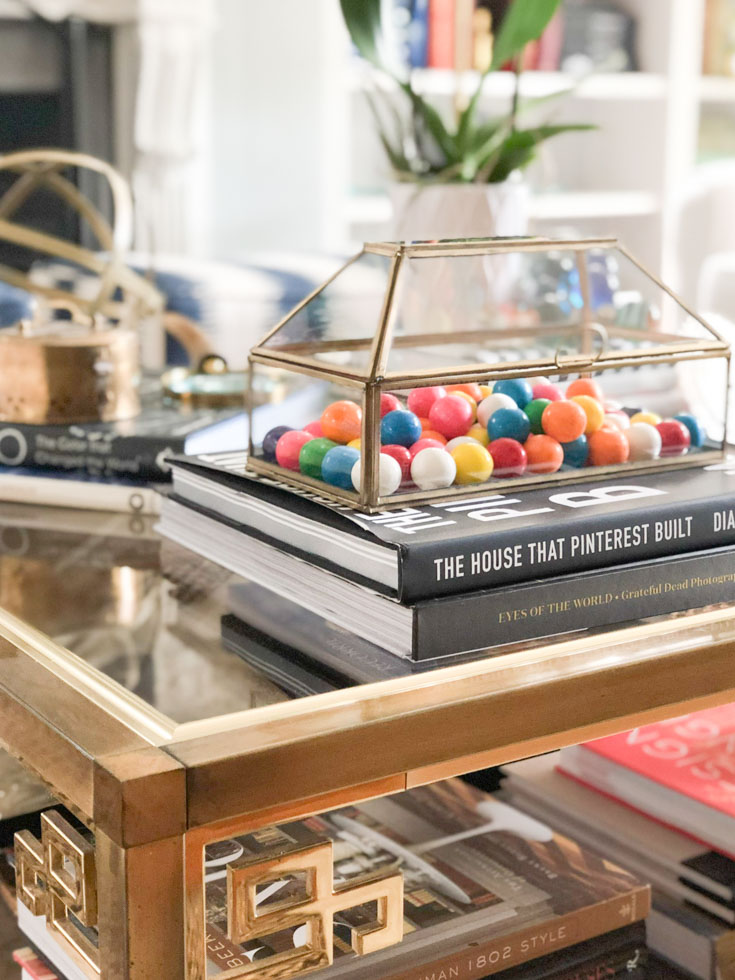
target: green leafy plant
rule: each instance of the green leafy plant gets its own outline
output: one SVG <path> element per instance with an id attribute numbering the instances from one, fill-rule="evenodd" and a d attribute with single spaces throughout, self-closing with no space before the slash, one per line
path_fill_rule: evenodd
<path id="1" fill-rule="evenodd" d="M 489 74 L 510 62 L 518 66 L 525 45 L 541 36 L 562 0 L 513 0 L 494 41 L 492 58 L 486 72 L 481 73 L 475 90 L 462 108 L 455 111 L 454 127 L 447 125 L 438 110 L 416 90 L 411 72 L 393 64 L 386 55 L 381 17 L 381 0 L 340 0 L 343 16 L 352 40 L 362 58 L 391 79 L 408 100 L 409 113 L 402 113 L 389 93 L 367 93 L 381 142 L 398 180 L 425 182 L 489 183 L 503 181 L 514 171 L 526 167 L 533 159 L 540 144 L 561 133 L 594 128 L 588 125 L 543 125 L 520 129 L 518 122 L 522 115 L 547 99 L 520 101 L 518 94 L 518 69 L 512 104 L 505 115 L 491 119 L 480 118 L 479 107 L 484 84 Z"/>

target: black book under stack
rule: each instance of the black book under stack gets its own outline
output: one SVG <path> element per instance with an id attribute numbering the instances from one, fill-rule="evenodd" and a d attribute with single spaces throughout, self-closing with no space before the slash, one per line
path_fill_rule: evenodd
<path id="1" fill-rule="evenodd" d="M 232 570 L 250 583 L 231 587 L 231 614 L 222 621 L 225 640 L 232 648 L 254 660 L 294 694 L 394 677 L 504 650 L 513 645 L 582 630 L 610 628 L 649 617 L 682 613 L 731 600 L 735 579 L 735 458 L 696 471 L 635 475 L 515 493 L 502 491 L 369 515 L 324 500 L 315 493 L 287 488 L 275 480 L 249 473 L 243 453 L 225 453 L 199 457 L 173 457 L 173 488 L 162 509 L 161 530 L 169 537 Z"/>

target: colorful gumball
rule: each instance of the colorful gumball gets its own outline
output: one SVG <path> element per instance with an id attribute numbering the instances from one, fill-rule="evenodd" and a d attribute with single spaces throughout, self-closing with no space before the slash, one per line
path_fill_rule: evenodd
<path id="1" fill-rule="evenodd" d="M 352 489 L 351 473 L 355 463 L 360 459 L 360 452 L 356 449 L 345 446 L 336 446 L 328 451 L 322 460 L 321 471 L 322 479 L 329 484 L 344 489 Z"/>
<path id="2" fill-rule="evenodd" d="M 589 456 L 589 464 L 593 466 L 605 466 L 622 464 L 628 460 L 630 451 L 626 433 L 614 426 L 603 425 L 588 436 Z"/>
<path id="3" fill-rule="evenodd" d="M 610 424 L 622 430 L 627 430 L 630 426 L 630 419 L 624 411 L 619 410 L 609 411 L 606 408 L 606 413 L 604 416 L 603 424 Z"/>
<path id="4" fill-rule="evenodd" d="M 581 468 L 587 463 L 589 452 L 587 437 L 582 434 L 575 440 L 561 444 L 563 453 L 563 459 L 564 465 L 573 468 Z"/>
<path id="5" fill-rule="evenodd" d="M 409 448 L 409 452 L 411 460 L 415 457 L 417 453 L 427 448 L 438 448 L 444 450 L 447 441 L 440 442 L 436 440 L 422 436 L 422 438 L 420 439 Z"/>
<path id="6" fill-rule="evenodd" d="M 418 416 L 411 411 L 403 410 L 394 410 L 381 419 L 381 442 L 387 445 L 396 444 L 403 445 L 407 447 L 412 445 L 421 437 L 422 431 Z"/>
<path id="7" fill-rule="evenodd" d="M 288 430 L 278 440 L 275 450 L 275 458 L 280 466 L 293 471 L 299 471 L 299 459 L 301 448 L 315 437 L 303 430 Z"/>
<path id="8" fill-rule="evenodd" d="M 492 394 L 492 385 L 479 385 L 480 392 L 481 396 L 481 401 L 488 397 Z"/>
<path id="9" fill-rule="evenodd" d="M 566 398 L 570 399 L 576 396 L 583 395 L 588 396 L 603 404 L 604 402 L 604 394 L 599 384 L 591 378 L 579 378 L 569 384 L 566 390 Z"/>
<path id="10" fill-rule="evenodd" d="M 490 453 L 478 443 L 464 444 L 458 446 L 451 452 L 451 456 L 456 466 L 456 473 L 455 482 L 460 485 L 483 483 L 489 479 L 493 471 L 494 462 Z"/>
<path id="11" fill-rule="evenodd" d="M 409 449 L 401 445 L 387 445 L 381 447 L 381 453 L 391 456 L 398 463 L 401 468 L 402 476 L 402 482 L 407 481 L 410 476 L 411 455 Z"/>
<path id="12" fill-rule="evenodd" d="M 661 457 L 668 457 L 684 455 L 688 451 L 691 441 L 689 429 L 682 422 L 675 419 L 669 419 L 659 422 L 656 428 L 662 440 Z"/>
<path id="13" fill-rule="evenodd" d="M 431 439 L 438 442 L 443 445 L 447 444 L 447 439 L 438 431 L 427 428 L 422 430 L 421 439 Z"/>
<path id="14" fill-rule="evenodd" d="M 379 457 L 379 471 L 378 480 L 380 496 L 389 496 L 396 492 L 402 481 L 402 469 L 398 461 L 390 455 L 380 452 Z M 362 459 L 360 458 L 354 463 L 351 473 L 352 485 L 358 493 L 361 489 L 361 477 Z"/>
<path id="15" fill-rule="evenodd" d="M 571 401 L 582 408 L 586 416 L 586 426 L 583 433 L 588 436 L 594 432 L 602 426 L 604 419 L 604 408 L 601 402 L 595 398 L 589 395 L 582 394 L 573 396 Z"/>
<path id="16" fill-rule="evenodd" d="M 438 400 L 445 397 L 447 393 L 446 389 L 442 386 L 431 386 L 412 389 L 408 394 L 407 403 L 408 409 L 420 417 L 428 417 L 432 405 Z"/>
<path id="17" fill-rule="evenodd" d="M 331 403 L 324 411 L 320 419 L 324 437 L 338 443 L 345 444 L 361 435 L 362 421 L 362 410 L 360 406 L 353 402 L 346 400 Z"/>
<path id="18" fill-rule="evenodd" d="M 272 462 L 276 460 L 276 447 L 278 442 L 282 435 L 289 431 L 292 431 L 292 427 L 283 425 L 270 429 L 263 438 L 262 449 L 263 458 Z"/>
<path id="19" fill-rule="evenodd" d="M 494 461 L 493 477 L 506 478 L 522 476 L 526 469 L 528 462 L 527 454 L 523 446 L 518 441 L 507 438 L 500 438 L 489 443 L 488 450 Z"/>
<path id="20" fill-rule="evenodd" d="M 585 433 L 588 422 L 584 407 L 575 401 L 562 400 L 549 403 L 544 410 L 542 418 L 542 428 L 545 434 L 562 443 L 573 442 Z"/>
<path id="21" fill-rule="evenodd" d="M 660 416 L 652 412 L 638 412 L 633 414 L 630 419 L 631 423 L 643 422 L 655 426 L 659 424 L 662 420 Z"/>
<path id="22" fill-rule="evenodd" d="M 419 417 L 419 421 L 421 425 L 422 431 L 429 429 L 431 429 L 431 423 L 428 417 Z"/>
<path id="23" fill-rule="evenodd" d="M 429 418 L 432 424 L 432 428 L 441 433 L 449 440 L 457 436 L 466 434 L 473 421 L 473 412 L 467 400 L 459 395 L 449 395 L 436 401 L 432 406 L 429 413 Z"/>
<path id="24" fill-rule="evenodd" d="M 544 431 L 541 420 L 544 411 L 547 406 L 551 404 L 550 399 L 539 398 L 535 398 L 525 406 L 524 411 L 529 419 L 531 427 L 531 432 L 535 434 L 540 434 Z"/>
<path id="25" fill-rule="evenodd" d="M 674 417 L 676 421 L 680 422 L 688 429 L 690 436 L 690 442 L 691 446 L 698 448 L 702 446 L 706 440 L 706 432 L 700 423 L 694 416 L 689 413 L 679 413 Z"/>
<path id="26" fill-rule="evenodd" d="M 535 475 L 553 473 L 559 470 L 563 463 L 564 456 L 561 444 L 555 439 L 547 435 L 538 435 L 530 434 L 523 447 L 526 453 L 528 462 L 527 471 Z"/>
<path id="27" fill-rule="evenodd" d="M 448 394 L 462 392 L 470 396 L 476 404 L 482 400 L 483 396 L 482 389 L 480 385 L 476 383 L 465 383 L 445 386 Z"/>
<path id="28" fill-rule="evenodd" d="M 460 436 L 448 441 L 444 447 L 445 451 L 452 452 L 458 445 L 465 444 L 471 444 L 477 442 L 478 440 L 468 434 L 467 436 Z"/>
<path id="29" fill-rule="evenodd" d="M 451 486 L 456 476 L 456 465 L 451 454 L 442 449 L 428 448 L 423 450 L 414 457 L 411 466 L 411 477 L 414 483 L 422 490 L 433 490 Z"/>
<path id="30" fill-rule="evenodd" d="M 527 403 L 531 401 L 533 397 L 531 385 L 525 379 L 509 379 L 496 382 L 492 391 L 497 394 L 506 394 L 514 400 L 519 408 L 523 409 Z"/>
<path id="31" fill-rule="evenodd" d="M 637 462 L 655 459 L 660 456 L 662 447 L 662 439 L 656 427 L 645 422 L 636 422 L 631 424 L 624 434 L 629 444 L 629 459 L 633 462 Z"/>
<path id="32" fill-rule="evenodd" d="M 517 408 L 516 404 L 510 396 L 502 394 L 491 394 L 480 403 L 477 410 L 477 420 L 480 425 L 487 426 L 489 419 L 494 412 L 501 408 Z"/>
<path id="33" fill-rule="evenodd" d="M 471 409 L 473 423 L 476 419 L 477 415 L 477 403 L 471 395 L 465 391 L 460 390 L 458 391 L 450 392 L 450 394 L 466 399 Z"/>
<path id="34" fill-rule="evenodd" d="M 502 438 L 509 438 L 524 443 L 530 432 L 531 424 L 527 416 L 521 409 L 517 408 L 501 408 L 494 412 L 489 419 L 487 427 L 490 442 Z"/>
<path id="35" fill-rule="evenodd" d="M 301 473 L 306 476 L 316 479 L 321 479 L 321 466 L 324 457 L 329 450 L 335 447 L 337 443 L 327 438 L 326 437 L 309 439 L 302 447 L 299 454 L 299 468 Z"/>
<path id="36" fill-rule="evenodd" d="M 347 445 L 350 448 L 361 450 L 361 438 L 357 438 L 350 441 Z"/>
<path id="37" fill-rule="evenodd" d="M 398 398 L 393 393 L 382 393 L 380 401 L 380 414 L 382 419 L 388 412 L 400 409 L 402 406 Z"/>
<path id="38" fill-rule="evenodd" d="M 478 423 L 473 425 L 467 432 L 467 436 L 486 447 L 489 441 L 489 435 L 488 437 L 487 427 Z"/>
<path id="39" fill-rule="evenodd" d="M 324 433 L 322 429 L 321 422 L 317 421 L 313 421 L 304 426 L 302 430 L 309 433 L 316 438 L 320 438 L 324 437 Z"/>
<path id="40" fill-rule="evenodd" d="M 533 399 L 543 399 L 551 401 L 558 401 L 563 399 L 563 395 L 557 386 L 546 380 L 542 380 L 532 386 L 532 393 Z"/>

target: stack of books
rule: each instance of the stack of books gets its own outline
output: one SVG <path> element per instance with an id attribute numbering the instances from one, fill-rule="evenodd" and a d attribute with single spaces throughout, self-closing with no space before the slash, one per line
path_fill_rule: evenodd
<path id="1" fill-rule="evenodd" d="M 648 923 L 648 945 L 700 980 L 724 980 L 735 975 L 735 705 L 698 712 L 504 767 L 503 797 L 528 814 L 543 817 L 551 826 L 646 878 L 653 886 L 653 907 Z"/>
<path id="2" fill-rule="evenodd" d="M 162 533 L 250 581 L 231 590 L 231 614 L 222 624 L 233 647 L 246 632 L 288 660 L 294 650 L 319 672 L 337 671 L 344 683 L 364 682 L 428 668 L 541 638 L 730 602 L 735 581 L 735 460 L 697 471 L 680 471 L 507 494 L 500 490 L 458 500 L 370 515 L 333 505 L 311 492 L 297 491 L 247 472 L 245 454 L 226 453 L 199 458 L 177 457 L 172 460 L 173 486 L 163 505 L 160 526 Z"/>

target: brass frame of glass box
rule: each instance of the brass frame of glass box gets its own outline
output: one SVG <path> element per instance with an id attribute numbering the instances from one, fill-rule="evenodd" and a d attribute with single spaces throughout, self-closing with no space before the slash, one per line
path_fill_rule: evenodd
<path id="1" fill-rule="evenodd" d="M 249 398 L 249 469 L 291 486 L 311 489 L 328 500 L 370 513 L 484 492 L 501 484 L 456 485 L 438 490 L 401 492 L 388 497 L 380 495 L 378 484 L 380 441 L 380 393 L 398 388 L 473 382 L 485 383 L 546 373 L 591 375 L 599 370 L 712 358 L 726 359 L 729 378 L 730 347 L 727 340 L 613 238 L 566 240 L 538 237 L 423 242 L 367 242 L 363 248 L 284 317 L 253 347 L 249 355 L 250 379 L 255 365 L 290 371 L 359 390 L 362 397 L 362 439 L 363 479 L 360 493 L 340 489 L 256 457 L 252 438 L 254 402 Z M 505 363 L 454 366 L 450 372 L 432 371 L 386 372 L 390 345 L 413 346 L 448 342 L 446 333 L 393 338 L 395 290 L 402 262 L 407 258 L 450 257 L 553 250 L 575 251 L 583 304 L 582 336 L 587 355 L 565 355 L 557 352 L 554 359 L 517 361 L 509 368 Z M 641 354 L 593 353 L 594 324 L 591 315 L 587 268 L 582 258 L 586 250 L 613 246 L 716 339 L 687 341 L 657 331 L 631 330 L 636 339 L 649 339 L 658 343 Z M 294 343 L 276 350 L 265 346 L 273 335 L 366 252 L 391 258 L 388 283 L 377 330 L 372 338 Z M 647 472 L 704 465 L 724 458 L 724 447 L 679 457 L 625 464 L 626 472 Z M 354 350 L 370 348 L 370 367 L 366 376 L 336 364 L 328 366 L 308 354 L 313 351 Z M 502 480 L 502 488 L 524 488 L 580 480 L 579 470 Z M 601 479 L 620 471 L 620 466 L 601 466 L 585 471 L 585 479 Z M 497 337 L 498 331 L 472 331 L 471 339 L 480 339 L 488 334 Z M 727 385 L 723 420 L 726 424 L 729 394 Z M 615 333 L 622 335 L 629 331 L 622 327 Z M 452 338 L 461 340 L 463 335 L 455 333 Z"/>

